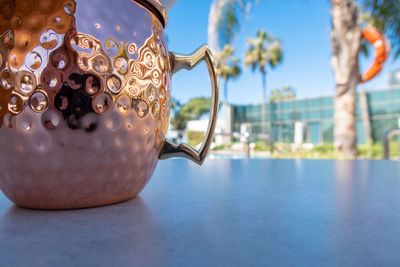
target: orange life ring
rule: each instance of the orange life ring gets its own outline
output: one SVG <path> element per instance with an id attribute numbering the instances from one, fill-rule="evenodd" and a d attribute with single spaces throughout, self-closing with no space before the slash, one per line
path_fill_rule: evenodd
<path id="1" fill-rule="evenodd" d="M 370 67 L 361 75 L 360 82 L 364 83 L 372 79 L 382 70 L 383 64 L 387 59 L 390 53 L 391 47 L 390 43 L 379 31 L 374 28 L 367 28 L 362 30 L 362 38 L 366 40 L 369 43 L 373 45 L 375 49 L 374 55 L 374 61 Z"/>

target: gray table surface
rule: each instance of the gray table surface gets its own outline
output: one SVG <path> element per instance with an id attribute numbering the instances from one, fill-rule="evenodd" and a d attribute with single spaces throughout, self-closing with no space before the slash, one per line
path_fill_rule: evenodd
<path id="1" fill-rule="evenodd" d="M 400 162 L 382 161 L 281 160 L 209 160 L 201 167 L 184 160 L 169 160 L 160 162 L 149 184 L 136 199 L 107 207 L 70 211 L 36 211 L 16 207 L 0 193 L 0 266 L 400 266 Z"/>

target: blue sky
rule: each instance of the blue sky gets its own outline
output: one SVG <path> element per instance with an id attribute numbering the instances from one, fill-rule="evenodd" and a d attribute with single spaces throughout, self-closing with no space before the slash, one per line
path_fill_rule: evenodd
<path id="1" fill-rule="evenodd" d="M 333 75 L 330 65 L 330 41 L 329 37 L 330 25 L 329 0 L 262 0 L 255 7 L 243 25 L 240 34 L 234 44 L 236 48 L 236 56 L 243 60 L 247 37 L 254 37 L 258 29 L 265 29 L 283 42 L 284 58 L 282 63 L 273 70 L 269 70 L 267 78 L 267 86 L 268 90 L 289 85 L 293 86 L 296 90 L 298 98 L 334 95 L 334 82 Z M 167 32 L 170 51 L 188 54 L 203 44 L 207 43 L 208 13 L 212 0 L 179 0 L 170 11 Z M 194 97 L 210 95 L 208 74 L 204 63 L 191 71 L 182 71 L 174 76 L 172 80 L 172 95 L 184 103 Z M 261 76 L 259 72 L 254 73 L 243 65 L 241 78 L 230 82 L 228 96 L 229 101 L 236 104 L 260 103 L 262 98 L 261 83 Z M 400 68 L 400 59 L 395 62 L 389 60 L 381 74 L 372 81 L 364 85 L 364 89 L 373 89 L 385 87 L 387 83 L 387 75 L 388 71 Z M 371 62 L 372 58 L 367 59 L 363 58 L 361 62 L 361 68 L 366 69 Z"/>

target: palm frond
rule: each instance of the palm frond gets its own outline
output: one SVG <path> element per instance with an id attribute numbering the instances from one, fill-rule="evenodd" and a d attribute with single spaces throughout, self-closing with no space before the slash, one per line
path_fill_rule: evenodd
<path id="1" fill-rule="evenodd" d="M 363 17 L 365 23 L 376 28 L 387 36 L 391 42 L 392 48 L 393 53 L 394 51 L 394 57 L 397 58 L 400 56 L 400 0 L 360 0 L 358 1 L 361 5 L 364 13 Z"/>
<path id="2" fill-rule="evenodd" d="M 243 21 L 246 17 L 250 10 L 250 6 L 258 0 L 213 0 L 210 10 L 209 16 L 208 33 L 208 41 L 209 45 L 214 51 L 222 49 L 226 44 L 232 44 L 235 37 L 240 30 L 240 27 Z"/>
<path id="3" fill-rule="evenodd" d="M 247 42 L 248 47 L 245 54 L 245 63 L 246 67 L 251 65 L 253 72 L 258 66 L 261 71 L 265 71 L 267 64 L 272 67 L 274 67 L 281 62 L 283 57 L 283 53 L 281 44 L 280 40 L 269 34 L 264 30 L 258 30 L 256 38 L 249 38 Z"/>

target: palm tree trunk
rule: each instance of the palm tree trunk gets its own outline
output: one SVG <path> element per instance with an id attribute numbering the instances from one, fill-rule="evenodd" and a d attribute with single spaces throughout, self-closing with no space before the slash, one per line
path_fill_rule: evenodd
<path id="1" fill-rule="evenodd" d="M 263 93 L 263 102 L 267 102 L 267 95 L 266 80 L 266 74 L 264 71 L 262 74 Z"/>
<path id="2" fill-rule="evenodd" d="M 262 79 L 263 93 L 262 110 L 262 132 L 265 133 L 267 132 L 267 129 L 266 124 L 267 126 L 266 117 L 266 102 L 267 96 L 266 98 L 267 93 L 266 82 L 266 74 L 265 70 L 262 70 Z"/>
<path id="3" fill-rule="evenodd" d="M 372 139 L 371 126 L 369 110 L 368 106 L 368 99 L 367 92 L 363 89 L 362 88 L 360 96 L 361 112 L 363 123 L 366 140 L 367 145 L 372 143 Z"/>
<path id="4" fill-rule="evenodd" d="M 224 104 L 227 104 L 228 92 L 228 82 L 227 78 L 224 82 Z"/>
<path id="5" fill-rule="evenodd" d="M 227 134 L 231 134 L 232 129 L 232 122 L 231 109 L 229 105 L 228 104 L 227 97 L 228 99 L 228 79 L 225 79 L 224 84 L 224 101 L 223 106 L 225 118 L 225 129 L 224 133 Z M 224 138 L 224 142 L 225 144 L 229 144 L 233 141 L 232 140 L 231 136 L 225 136 Z"/>
<path id="6" fill-rule="evenodd" d="M 218 21 L 218 11 L 219 7 L 218 5 L 218 1 L 213 1 L 209 12 L 208 31 L 208 44 L 210 48 L 214 51 L 219 51 L 218 33 L 218 29 L 217 25 Z"/>
<path id="7" fill-rule="evenodd" d="M 333 53 L 332 58 L 332 66 L 335 74 L 336 90 L 336 95 L 334 101 L 334 148 L 344 156 L 349 157 L 355 157 L 357 154 L 357 139 L 355 126 L 356 120 L 355 112 L 356 104 L 356 87 L 359 81 L 359 67 L 358 56 L 360 47 L 361 35 L 361 30 L 357 22 L 359 11 L 354 0 L 332 0 L 332 24 L 331 37 Z"/>

